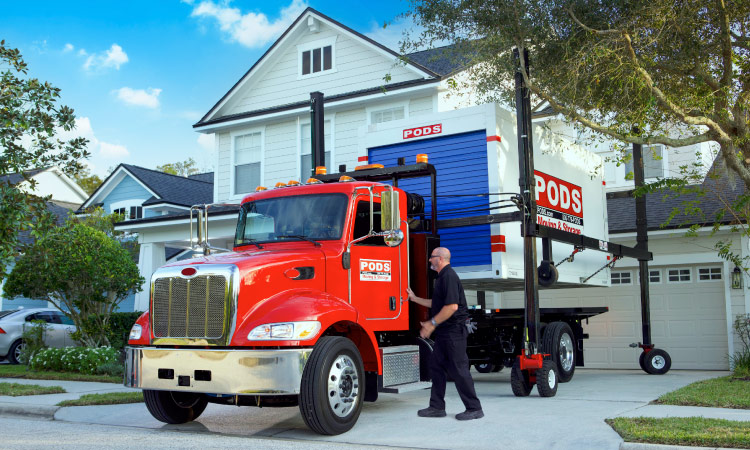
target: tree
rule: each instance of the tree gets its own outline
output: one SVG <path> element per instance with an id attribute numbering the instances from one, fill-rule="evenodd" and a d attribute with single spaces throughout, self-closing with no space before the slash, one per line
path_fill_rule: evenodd
<path id="1" fill-rule="evenodd" d="M 593 131 L 596 136 L 631 144 L 663 144 L 674 148 L 707 142 L 716 142 L 724 166 L 750 188 L 750 1 L 720 1 L 712 2 L 657 0 L 640 1 L 618 0 L 524 0 L 510 1 L 446 0 L 422 1 L 412 0 L 409 15 L 424 31 L 415 37 L 408 37 L 402 48 L 405 52 L 441 41 L 454 42 L 450 52 L 454 58 L 461 58 L 470 68 L 464 78 L 456 77 L 454 84 L 475 89 L 484 100 L 497 100 L 513 104 L 514 75 L 520 64 L 514 59 L 511 49 L 518 48 L 522 59 L 526 49 L 530 55 L 530 73 L 522 72 L 527 85 L 538 101 L 544 101 L 575 126 Z M 685 165 L 675 178 L 661 180 L 645 190 L 672 188 L 678 196 L 690 185 L 701 182 L 706 169 Z M 714 219 L 734 215 L 736 223 L 747 223 L 749 198 L 742 197 L 722 199 L 726 206 Z M 683 211 L 701 214 L 693 203 L 684 206 Z"/>
<path id="2" fill-rule="evenodd" d="M 76 125 L 73 109 L 57 104 L 61 90 L 35 78 L 26 78 L 28 68 L 19 51 L 5 46 L 5 41 L 0 41 L 0 93 L 0 147 L 2 151 L 0 158 L 0 176 L 19 172 L 24 180 L 28 180 L 31 188 L 35 188 L 35 183 L 26 172 L 31 169 L 56 165 L 69 175 L 81 169 L 80 159 L 88 157 L 86 146 L 88 141 L 84 138 L 77 138 L 64 142 L 55 137 L 56 130 L 70 130 Z M 0 181 L 0 281 L 5 275 L 5 266 L 18 254 L 19 244 L 18 236 L 21 231 L 30 229 L 32 236 L 37 236 L 54 221 L 46 210 L 46 199 L 22 193 L 8 177 Z"/>
<path id="3" fill-rule="evenodd" d="M 110 344 L 107 337 L 110 315 L 130 293 L 139 291 L 144 280 L 130 254 L 118 241 L 111 238 L 105 233 L 85 224 L 70 221 L 63 226 L 51 229 L 39 239 L 20 257 L 4 284 L 4 295 L 8 297 L 21 296 L 49 301 L 72 319 L 78 329 L 73 337 L 88 346 L 96 347 Z"/>
<path id="4" fill-rule="evenodd" d="M 200 172 L 200 169 L 197 168 L 197 164 L 192 157 L 182 162 L 170 163 L 162 165 L 157 166 L 156 170 L 166 173 L 186 177 Z"/>
<path id="5" fill-rule="evenodd" d="M 103 180 L 97 175 L 92 173 L 88 167 L 82 167 L 81 170 L 74 174 L 74 180 L 88 195 L 92 195 L 95 190 L 102 184 Z"/>

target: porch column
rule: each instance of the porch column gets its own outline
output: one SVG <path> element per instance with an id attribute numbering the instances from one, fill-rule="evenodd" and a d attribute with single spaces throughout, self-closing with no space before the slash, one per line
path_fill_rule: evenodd
<path id="1" fill-rule="evenodd" d="M 165 247 L 164 243 L 140 243 L 139 268 L 140 273 L 145 279 L 142 287 L 142 291 L 136 294 L 134 307 L 136 311 L 146 311 L 149 307 L 149 299 L 150 279 L 155 270 L 165 264 Z"/>

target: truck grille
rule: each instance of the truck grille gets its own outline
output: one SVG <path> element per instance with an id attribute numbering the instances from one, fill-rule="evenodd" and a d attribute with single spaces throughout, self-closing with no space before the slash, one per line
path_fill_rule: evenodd
<path id="1" fill-rule="evenodd" d="M 215 343 L 226 343 L 226 335 L 233 308 L 231 290 L 229 285 L 232 277 L 218 274 L 198 275 L 190 279 L 179 276 L 170 276 L 154 278 L 152 285 L 152 303 L 151 316 L 154 338 L 201 339 L 220 341 Z"/>

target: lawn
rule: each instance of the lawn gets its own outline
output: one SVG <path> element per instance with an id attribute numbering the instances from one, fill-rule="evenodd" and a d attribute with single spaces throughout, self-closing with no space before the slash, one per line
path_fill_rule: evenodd
<path id="1" fill-rule="evenodd" d="M 25 384 L 0 382 L 0 396 L 11 396 L 15 397 L 18 396 L 39 395 L 63 393 L 67 392 L 60 386 L 43 386 L 31 384 Z"/>
<path id="2" fill-rule="evenodd" d="M 87 394 L 82 396 L 78 399 L 72 400 L 66 400 L 59 403 L 56 405 L 65 407 L 70 406 L 80 406 L 103 405 L 120 404 L 135 403 L 139 403 L 144 401 L 142 392 L 138 391 L 139 392 L 124 392 L 95 394 Z"/>
<path id="3" fill-rule="evenodd" d="M 750 448 L 750 422 L 731 421 L 720 419 L 708 419 L 700 417 L 678 418 L 621 418 L 609 419 L 605 421 L 617 431 L 626 442 L 638 442 L 660 444 L 710 447 L 739 448 Z"/>
<path id="4" fill-rule="evenodd" d="M 652 403 L 659 404 L 690 406 L 699 406 L 744 409 L 750 409 L 750 380 L 729 376 L 696 382 L 672 392 L 665 394 Z"/>
<path id="5" fill-rule="evenodd" d="M 107 375 L 88 375 L 70 372 L 53 372 L 41 371 L 43 372 L 28 371 L 26 365 L 18 365 L 2 364 L 0 367 L 0 378 L 44 379 L 47 380 L 82 381 L 104 382 L 113 383 L 123 383 L 122 377 L 118 377 Z"/>

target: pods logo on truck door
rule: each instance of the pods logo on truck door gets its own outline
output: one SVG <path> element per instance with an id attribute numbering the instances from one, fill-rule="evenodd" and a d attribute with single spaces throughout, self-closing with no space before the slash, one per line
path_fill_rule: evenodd
<path id="1" fill-rule="evenodd" d="M 583 234 L 583 214 L 582 191 L 581 187 L 544 173 L 535 170 L 537 214 L 537 224 L 576 234 Z"/>
<path id="2" fill-rule="evenodd" d="M 360 275 L 360 281 L 372 281 L 391 282 L 391 261 L 385 260 L 360 259 L 359 265 Z"/>
<path id="3" fill-rule="evenodd" d="M 414 128 L 406 129 L 403 130 L 403 139 L 407 139 L 426 136 L 436 134 L 442 134 L 442 124 L 436 124 Z"/>

